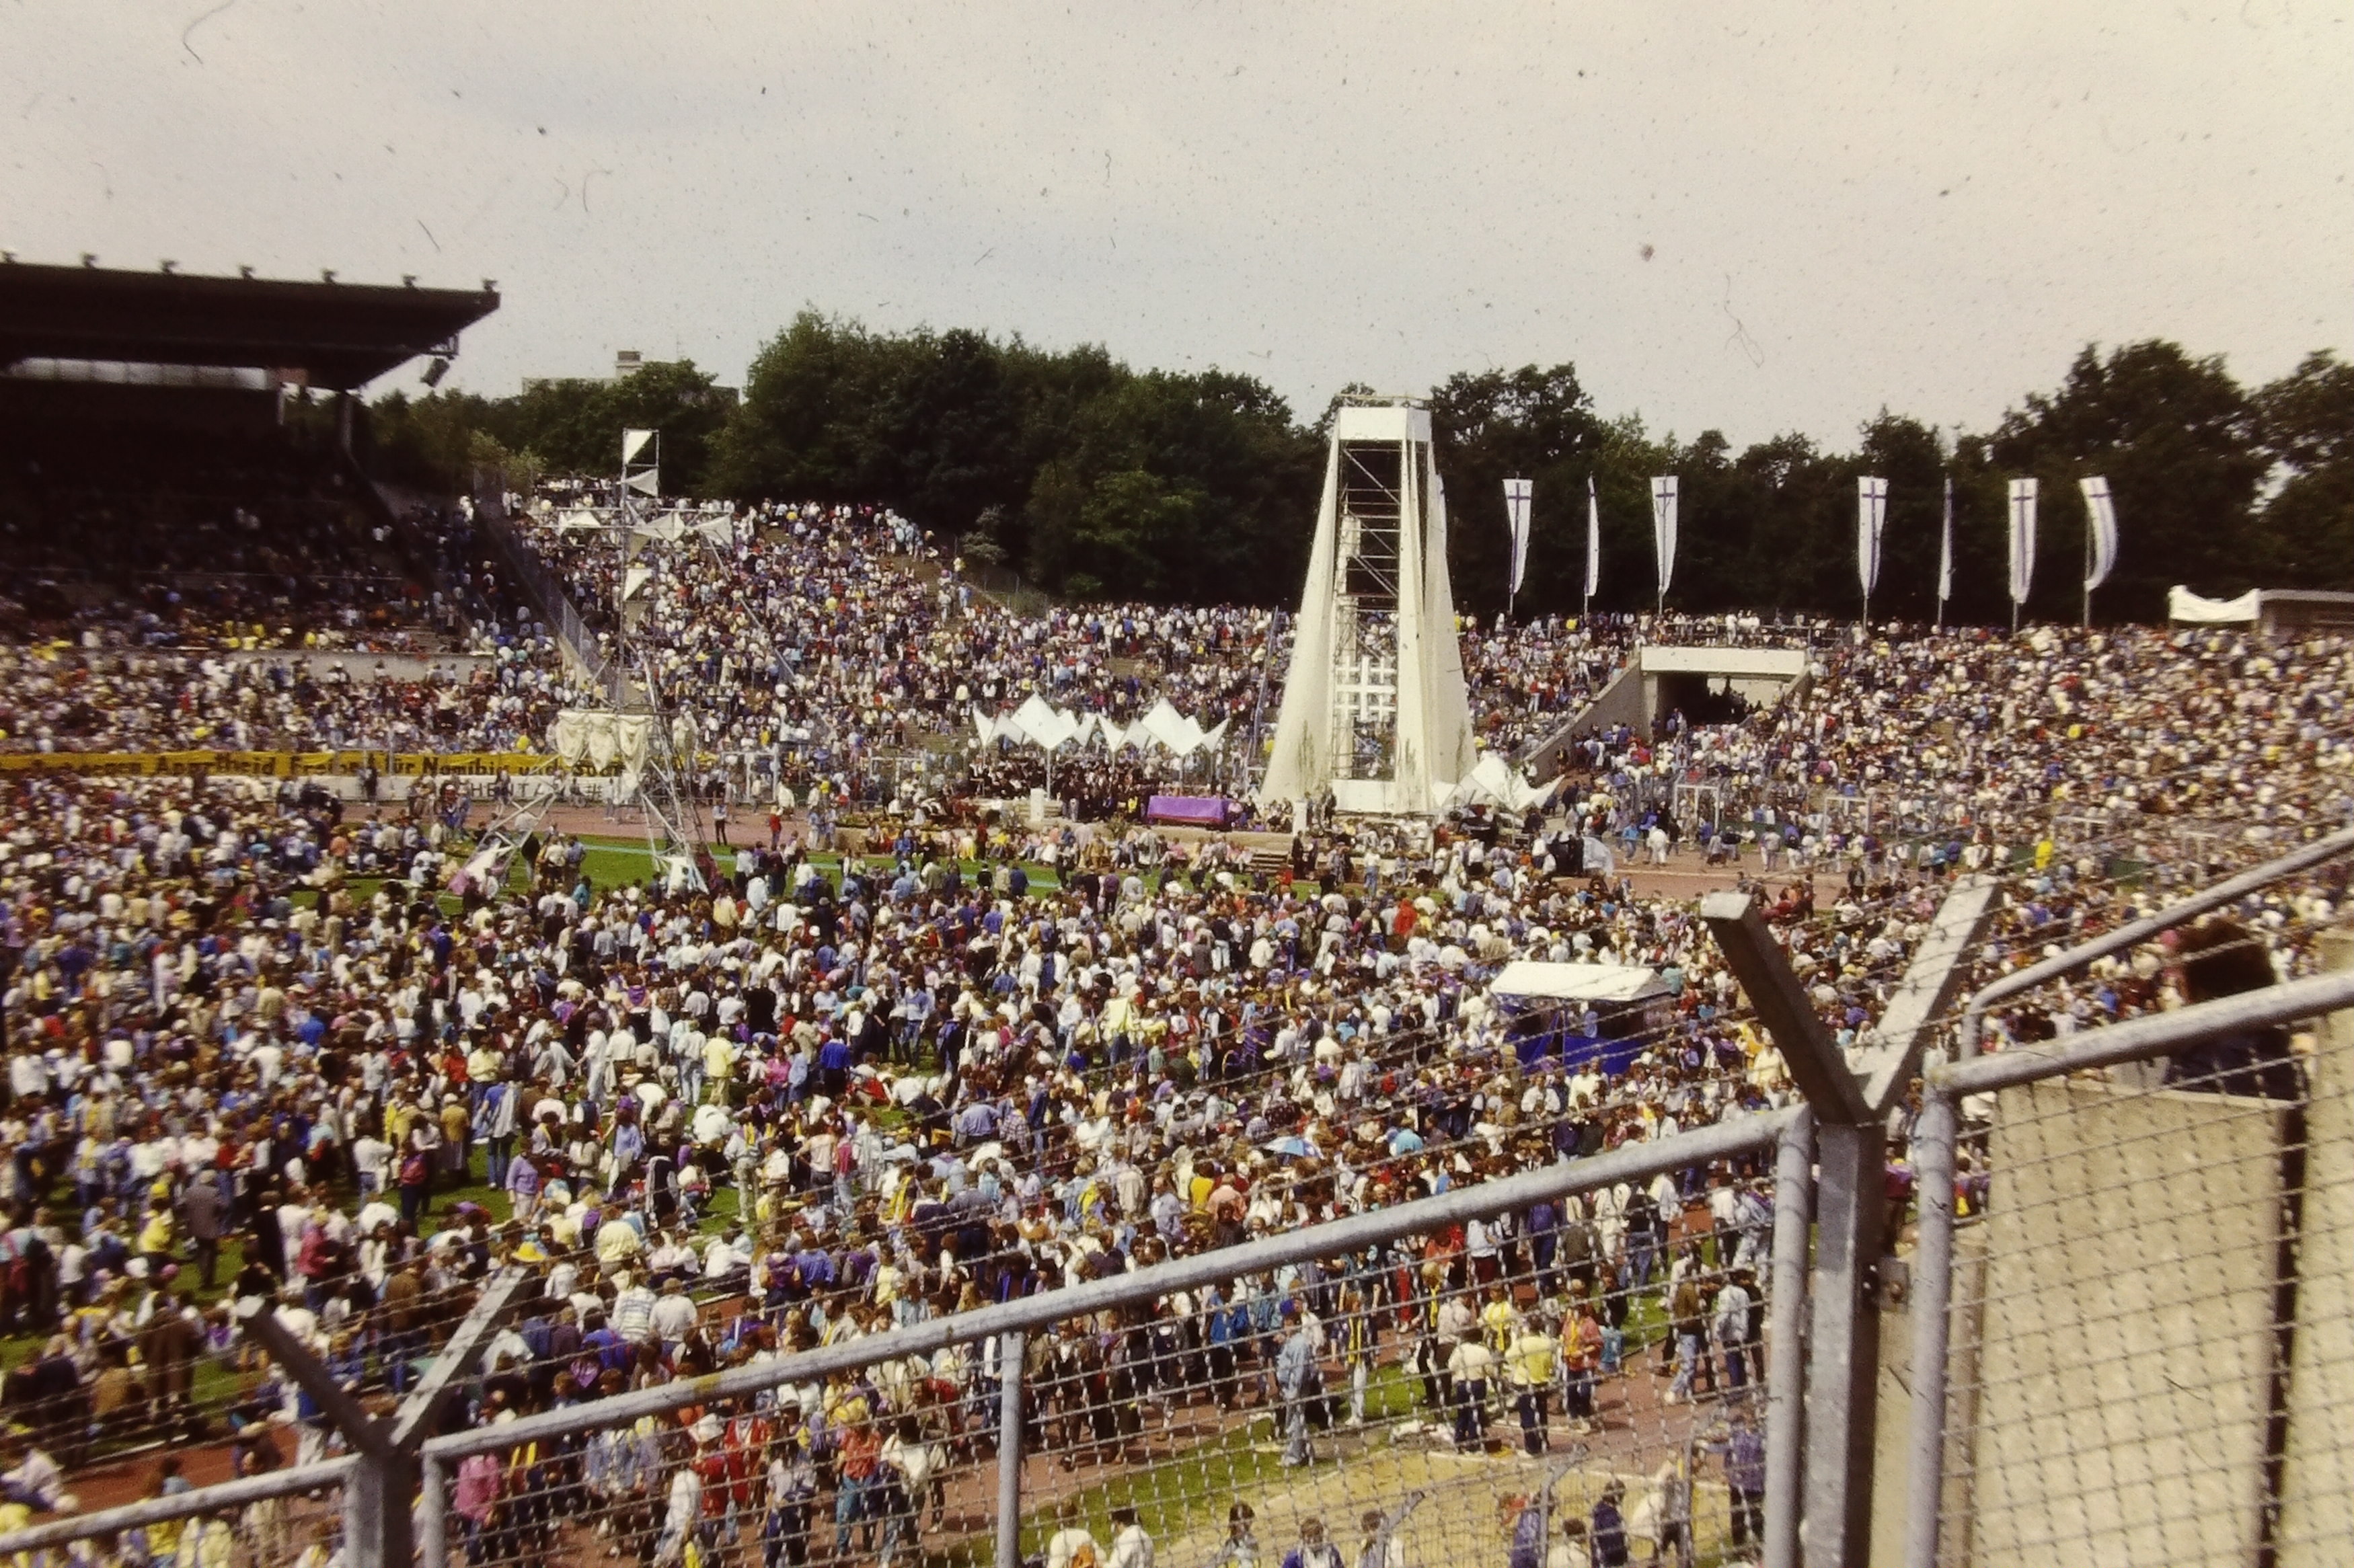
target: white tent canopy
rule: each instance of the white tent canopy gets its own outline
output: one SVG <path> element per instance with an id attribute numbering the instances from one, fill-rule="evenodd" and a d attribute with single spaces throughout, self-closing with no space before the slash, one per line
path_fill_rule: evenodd
<path id="1" fill-rule="evenodd" d="M 1517 959 L 1504 966 L 1490 984 L 1490 992 L 1498 998 L 1606 1002 L 1628 1002 L 1672 994 L 1655 970 L 1643 967 L 1609 964 L 1559 963 Z"/>
<path id="2" fill-rule="evenodd" d="M 1227 720 L 1204 732 L 1194 719 L 1181 714 L 1164 699 L 1135 725 L 1124 728 L 1099 715 L 1059 710 L 1034 693 L 1012 714 L 992 715 L 977 704 L 970 709 L 970 717 L 977 738 L 983 746 L 1001 739 L 1019 745 L 1035 745 L 1050 752 L 1074 743 L 1082 746 L 1099 734 L 1107 749 L 1116 751 L 1126 746 L 1160 746 L 1182 758 L 1202 751 L 1214 752 L 1224 742 L 1228 727 Z"/>
<path id="3" fill-rule="evenodd" d="M 1518 771 L 1499 756 L 1491 753 L 1483 755 L 1469 774 L 1453 785 L 1436 787 L 1439 807 L 1489 805 L 1519 811 L 1543 801 L 1550 792 L 1549 788 L 1530 785 Z"/>
<path id="4" fill-rule="evenodd" d="M 2168 617 L 2171 621 L 2198 624 L 2252 623 L 2259 619 L 2261 590 L 2253 589 L 2229 600 L 2207 599 L 2179 584 L 2168 590 Z"/>

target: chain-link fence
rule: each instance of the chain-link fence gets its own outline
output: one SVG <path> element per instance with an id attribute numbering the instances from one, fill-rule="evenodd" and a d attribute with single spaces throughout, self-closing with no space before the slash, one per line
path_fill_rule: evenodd
<path id="1" fill-rule="evenodd" d="M 1908 1564 L 2298 1563 L 2338 1562 L 2353 1531 L 2345 1455 L 2354 1426 L 2354 1363 L 2342 1326 L 2349 1251 L 2345 1175 L 2354 1154 L 2354 1034 L 2339 1009 L 2354 1002 L 2354 938 L 2342 929 L 2321 935 L 2323 974 L 2281 982 L 2269 940 L 2225 915 L 2105 952 L 2048 959 L 2041 983 L 2106 960 L 2119 984 L 2168 967 L 2186 1008 L 1931 1069 L 1914 1144 L 1923 1198 L 1913 1301 L 1912 1425 L 1901 1520 Z"/>
<path id="2" fill-rule="evenodd" d="M 64 1503 L 87 1510 L 46 1523 L 34 1523 L 29 1505 L 17 1499 L 16 1487 L 0 1505 L 0 1528 L 5 1528 L 9 1563 L 18 1568 L 82 1568 L 86 1564 L 204 1564 L 210 1568 L 320 1568 L 345 1554 L 346 1488 L 353 1469 L 349 1458 L 290 1467 L 281 1443 L 264 1427 L 242 1436 L 231 1452 L 162 1468 L 180 1480 L 175 1487 L 153 1478 L 143 1483 L 105 1470 L 79 1478 Z M 190 1478 L 211 1483 L 190 1488 Z"/>
<path id="3" fill-rule="evenodd" d="M 938 1319 L 895 1322 L 857 1287 L 761 1294 L 666 1322 L 761 1348 L 717 1377 L 627 1391 L 620 1367 L 649 1346 L 493 1374 L 482 1395 L 514 1411 L 427 1445 L 427 1560 L 723 1561 L 737 1552 L 783 1563 L 1017 1554 L 1051 1563 L 1159 1559 L 1204 1563 L 1349 1559 L 1438 1563 L 1546 1552 L 1556 1541 L 1598 1544 L 1606 1563 L 1623 1540 L 1714 1560 L 1762 1543 L 1773 1216 L 1766 1177 L 1787 1115 L 1776 1113 L 1207 1253 L 1172 1255 L 1076 1286 Z M 1685 1195 L 1737 1194 L 1719 1226 Z"/>
<path id="4" fill-rule="evenodd" d="M 2354 980 L 2334 973 L 2274 983 L 2326 924 L 2244 935 L 2235 948 L 2264 962 L 2164 1012 L 2147 969 L 2225 949 L 2208 926 L 2165 933 L 2346 852 L 2345 833 L 2041 962 L 2046 907 L 1985 936 L 1991 885 L 1967 884 L 1891 958 L 1855 950 L 1862 982 L 1882 988 L 1879 1021 L 1843 1053 L 1816 1016 L 1825 986 L 1744 898 L 1700 913 L 1812 1111 L 1723 1106 L 1696 1130 L 1650 1137 L 1649 1090 L 1611 1113 L 1628 1142 L 1567 1149 L 1543 1101 L 1418 1123 L 1444 1158 L 1400 1192 L 1373 1186 L 1390 1143 L 1341 1158 L 1273 1128 L 1247 1183 L 1202 1163 L 1165 1210 L 1109 1164 L 1069 1171 L 1020 1213 L 855 1202 L 829 1234 L 822 1172 L 763 1196 L 755 1258 L 691 1269 L 695 1183 L 665 1186 L 678 1225 L 610 1269 L 586 1245 L 486 1276 L 462 1235 L 422 1281 L 415 1341 L 364 1335 L 354 1388 L 376 1414 L 343 1421 L 235 1335 L 207 1353 L 251 1378 L 106 1427 L 95 1405 L 69 1413 L 88 1449 L 69 1477 L 95 1513 L 0 1542 L 0 1552 L 121 1534 L 159 1442 L 207 1483 L 248 1463 L 221 1454 L 249 1430 L 277 1434 L 262 1470 L 354 1445 L 359 1492 L 294 1499 L 289 1531 L 349 1519 L 346 1562 L 398 1561 L 408 1540 L 383 1523 L 422 1490 L 415 1546 L 427 1562 L 1039 1562 L 1055 1568 L 1114 1559 L 1402 1568 L 1501 1553 L 1518 1568 L 1649 1560 L 1811 1562 L 2323 1560 L 2341 1529 L 2344 1336 L 2326 1313 L 2346 1251 L 2328 1171 L 2350 1147 L 2331 1033 L 2262 1034 L 2354 1002 Z M 2039 1032 L 2022 998 L 2094 982 L 2133 991 L 2118 1024 Z M 249 1553 L 250 1491 L 195 1494 Z M 331 1311 L 285 1303 L 323 1364 L 341 1355 Z M 1916 1116 L 1903 1101 L 1921 1044 L 1935 1036 L 1965 1058 L 1927 1071 Z M 1438 1026 L 1384 1038 L 1383 1059 L 1452 1049 Z M 1282 1195 L 1285 1224 L 1245 1226 L 1246 1191 Z M 1952 996 L 1971 966 L 2011 972 L 1963 1005 Z"/>

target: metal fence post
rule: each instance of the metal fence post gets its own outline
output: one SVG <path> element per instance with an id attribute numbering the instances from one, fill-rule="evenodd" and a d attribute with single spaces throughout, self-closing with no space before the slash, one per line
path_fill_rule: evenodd
<path id="1" fill-rule="evenodd" d="M 410 1508 L 419 1460 L 414 1453 L 375 1454 L 362 1451 L 345 1486 L 344 1561 L 348 1568 L 408 1568 L 415 1557 Z"/>
<path id="2" fill-rule="evenodd" d="M 344 1488 L 345 1561 L 349 1568 L 408 1568 L 413 1554 L 409 1506 L 417 1463 L 415 1454 L 395 1447 L 387 1426 L 369 1414 L 277 1318 L 274 1303 L 258 1297 L 240 1299 L 235 1309 L 245 1333 L 260 1342 L 275 1362 L 313 1397 L 355 1453 L 356 1462 Z"/>
<path id="3" fill-rule="evenodd" d="M 1799 1528 L 1807 1568 L 1861 1568 L 1869 1555 L 1878 1344 L 1878 1310 L 1874 1280 L 1882 1240 L 1886 1141 L 1881 1122 L 1843 1054 L 1812 1008 L 1780 947 L 1745 894 L 1713 894 L 1702 900 L 1701 914 L 1808 1103 L 1816 1123 L 1818 1237 L 1808 1293 L 1809 1320 L 1804 1421 L 1804 1502 Z"/>
<path id="4" fill-rule="evenodd" d="M 354 1450 L 357 1459 L 345 1488 L 345 1562 L 348 1568 L 409 1568 L 415 1554 L 410 1504 L 419 1484 L 420 1448 L 441 1403 L 483 1347 L 493 1326 L 526 1277 L 525 1269 L 511 1266 L 486 1285 L 474 1307 L 441 1351 L 425 1380 L 388 1423 L 372 1416 L 277 1319 L 274 1305 L 258 1297 L 242 1299 L 235 1310 L 245 1330 L 315 1400 Z"/>
<path id="5" fill-rule="evenodd" d="M 1918 1568 L 1934 1568 L 1938 1544 L 1942 1498 L 1955 1227 L 1954 1202 L 1957 1113 L 1953 1096 L 1929 1086 L 1912 1140 L 1916 1176 L 1917 1238 L 1913 1274 L 1913 1397 L 1907 1448 L 1908 1512 L 1904 1528 L 1905 1561 Z"/>
<path id="6" fill-rule="evenodd" d="M 422 1568 L 448 1568 L 448 1494 L 445 1472 L 441 1464 L 430 1455 L 421 1457 L 419 1505 L 417 1518 L 418 1556 Z"/>
<path id="7" fill-rule="evenodd" d="M 1813 1125 L 1811 1116 L 1802 1112 L 1783 1133 L 1777 1151 L 1769 1312 L 1770 1365 L 1767 1375 L 1766 1552 L 1766 1568 L 1797 1568 L 1804 1460 L 1804 1375 L 1806 1358 L 1806 1289 L 1812 1213 Z"/>
<path id="8" fill-rule="evenodd" d="M 998 1445 L 998 1479 L 995 1568 L 1021 1568 L 1021 1487 L 1023 1451 L 1023 1384 L 1025 1353 L 1024 1336 L 1017 1331 L 998 1336 L 998 1363 L 1001 1384 Z"/>
<path id="9" fill-rule="evenodd" d="M 1826 1124 L 1818 1128 L 1817 1245 L 1810 1282 L 1810 1336 L 1806 1417 L 1808 1457 L 1802 1531 L 1805 1560 L 1809 1568 L 1859 1568 L 1869 1560 L 1880 1330 L 1877 1279 L 1885 1202 L 1885 1136 L 1877 1122 L 1866 1125 Z"/>

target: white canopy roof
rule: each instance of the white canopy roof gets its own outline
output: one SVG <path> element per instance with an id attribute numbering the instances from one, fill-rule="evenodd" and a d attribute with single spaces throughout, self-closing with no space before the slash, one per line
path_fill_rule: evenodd
<path id="1" fill-rule="evenodd" d="M 2226 600 L 2204 598 L 2181 586 L 2175 586 L 2168 590 L 2168 614 L 2170 621 L 2203 624 L 2253 622 L 2260 618 L 2261 591 L 2252 589 L 2234 599 Z"/>
<path id="2" fill-rule="evenodd" d="M 1628 1001 L 1671 994 L 1652 969 L 1632 966 L 1517 960 L 1507 964 L 1489 985 L 1490 993 L 1499 997 L 1593 1001 Z"/>

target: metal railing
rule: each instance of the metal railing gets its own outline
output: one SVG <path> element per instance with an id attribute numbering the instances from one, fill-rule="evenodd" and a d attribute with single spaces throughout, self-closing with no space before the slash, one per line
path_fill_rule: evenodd
<path id="1" fill-rule="evenodd" d="M 589 683 L 620 701 L 625 676 L 605 658 L 598 637 L 578 611 L 566 586 L 507 515 L 504 493 L 496 478 L 477 487 L 476 522 L 514 574 L 517 585 L 532 599 L 568 656 Z"/>

